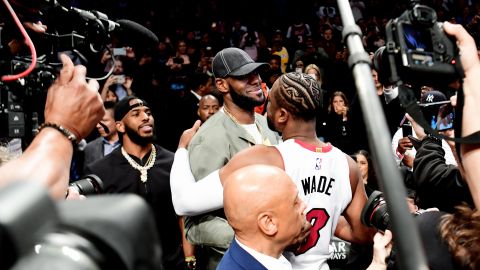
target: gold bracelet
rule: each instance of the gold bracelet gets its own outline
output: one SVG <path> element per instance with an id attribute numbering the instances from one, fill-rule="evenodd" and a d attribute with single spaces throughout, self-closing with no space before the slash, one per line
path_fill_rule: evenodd
<path id="1" fill-rule="evenodd" d="M 188 256 L 186 257 L 185 258 L 185 262 L 187 262 L 196 261 L 196 257 L 194 256 Z"/>
<path id="2" fill-rule="evenodd" d="M 74 147 L 75 148 L 77 144 L 77 137 L 69 130 L 60 125 L 54 123 L 46 122 L 42 124 L 41 124 L 36 131 L 36 135 L 37 134 L 43 129 L 47 127 L 53 128 L 60 132 L 62 134 L 69 140 L 71 141 Z"/>

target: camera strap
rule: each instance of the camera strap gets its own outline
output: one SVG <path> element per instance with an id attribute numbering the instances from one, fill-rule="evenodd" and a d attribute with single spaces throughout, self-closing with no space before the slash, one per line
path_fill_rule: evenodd
<path id="1" fill-rule="evenodd" d="M 396 50 L 396 44 L 395 44 L 392 32 L 392 27 L 393 21 L 390 20 L 387 24 L 385 33 L 386 35 L 386 39 L 387 41 L 385 45 L 385 49 L 387 53 L 389 67 L 383 67 L 389 69 L 390 76 L 389 81 L 392 83 L 398 82 L 400 79 L 395 63 L 395 56 L 394 54 Z"/>
<path id="2" fill-rule="evenodd" d="M 418 104 L 415 96 L 412 89 L 402 84 L 398 86 L 399 88 L 399 98 L 400 102 L 405 109 L 408 114 L 422 127 L 423 127 L 426 133 L 440 139 L 444 139 L 449 141 L 453 141 L 458 144 L 464 143 L 465 144 L 480 144 L 480 131 L 476 132 L 464 137 L 458 137 L 452 138 L 439 133 L 437 130 L 432 129 L 430 125 L 427 122 Z M 454 126 L 455 134 L 461 134 L 461 126 L 463 115 L 463 101 L 464 103 L 463 91 L 458 91 L 457 98 L 457 105 L 455 111 L 455 117 Z"/>

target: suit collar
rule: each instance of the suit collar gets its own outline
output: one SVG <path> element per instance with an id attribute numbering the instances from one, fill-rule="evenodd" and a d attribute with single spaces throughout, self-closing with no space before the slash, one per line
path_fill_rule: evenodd
<path id="1" fill-rule="evenodd" d="M 237 243 L 236 239 L 233 239 L 231 244 L 229 248 L 229 252 L 232 258 L 237 264 L 241 266 L 245 269 L 254 270 L 266 270 L 268 269 L 259 262 L 251 255 L 241 247 Z"/>

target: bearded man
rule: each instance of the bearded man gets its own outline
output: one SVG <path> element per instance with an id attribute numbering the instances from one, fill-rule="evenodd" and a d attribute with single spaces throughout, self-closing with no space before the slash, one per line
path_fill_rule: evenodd
<path id="1" fill-rule="evenodd" d="M 116 149 L 112 153 L 97 161 L 87 166 L 86 174 L 94 173 L 103 180 L 105 193 L 134 193 L 144 198 L 151 208 L 154 216 L 163 251 L 162 260 L 165 269 L 183 269 L 184 258 L 181 244 L 182 238 L 177 216 L 174 211 L 171 198 L 169 179 L 173 158 L 173 153 L 159 146 L 152 143 L 154 136 L 154 119 L 147 103 L 139 98 L 132 96 L 127 96 L 116 104 L 115 108 L 114 117 L 122 146 Z"/>

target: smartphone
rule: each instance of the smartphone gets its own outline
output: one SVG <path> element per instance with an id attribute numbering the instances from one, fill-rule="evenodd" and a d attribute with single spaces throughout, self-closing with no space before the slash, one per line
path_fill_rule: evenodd
<path id="1" fill-rule="evenodd" d="M 412 136 L 412 126 L 409 122 L 402 124 L 402 131 L 403 137 L 405 137 Z"/>
<path id="2" fill-rule="evenodd" d="M 430 125 L 432 129 L 439 131 L 443 131 L 454 128 L 454 123 L 455 113 L 452 105 L 448 103 L 446 104 L 437 104 L 432 106 L 424 107 L 422 108 L 422 112 L 425 118 Z"/>
<path id="3" fill-rule="evenodd" d="M 113 55 L 116 56 L 126 56 L 126 48 L 122 47 L 120 48 L 113 48 Z"/>
<path id="4" fill-rule="evenodd" d="M 126 83 L 125 82 L 125 75 L 115 75 L 115 83 L 120 84 Z"/>

